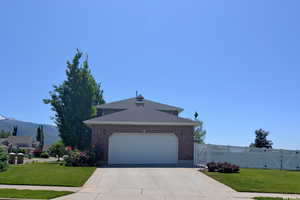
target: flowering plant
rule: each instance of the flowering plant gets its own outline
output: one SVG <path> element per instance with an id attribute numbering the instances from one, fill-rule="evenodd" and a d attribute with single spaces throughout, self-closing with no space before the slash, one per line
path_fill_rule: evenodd
<path id="1" fill-rule="evenodd" d="M 65 160 L 65 165 L 68 166 L 91 166 L 95 165 L 95 157 L 93 153 L 89 152 L 83 152 L 76 149 L 67 152 L 67 155 L 64 160 Z"/>

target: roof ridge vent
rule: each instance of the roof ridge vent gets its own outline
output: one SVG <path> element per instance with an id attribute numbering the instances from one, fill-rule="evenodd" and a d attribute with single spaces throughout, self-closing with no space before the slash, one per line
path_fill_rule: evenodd
<path id="1" fill-rule="evenodd" d="M 135 102 L 137 106 L 144 106 L 144 98 L 141 94 L 137 96 L 136 97 L 136 102 Z"/>

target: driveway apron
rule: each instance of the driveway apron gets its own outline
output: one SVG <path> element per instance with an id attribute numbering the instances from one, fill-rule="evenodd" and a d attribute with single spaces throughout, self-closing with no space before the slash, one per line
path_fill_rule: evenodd
<path id="1" fill-rule="evenodd" d="M 57 198 L 57 200 L 137 200 L 209 200 L 249 199 L 245 197 L 240 197 L 237 192 L 226 186 L 212 179 L 201 173 L 195 168 L 136 168 L 98 168 L 92 176 L 79 192 L 63 197 Z"/>

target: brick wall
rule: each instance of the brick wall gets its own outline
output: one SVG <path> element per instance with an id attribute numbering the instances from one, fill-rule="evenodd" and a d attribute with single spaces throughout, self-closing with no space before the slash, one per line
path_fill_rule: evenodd
<path id="1" fill-rule="evenodd" d="M 178 138 L 178 157 L 179 161 L 192 161 L 194 152 L 193 131 L 194 130 L 192 126 L 143 126 L 139 125 L 135 126 L 131 125 L 92 125 L 92 146 L 98 149 L 100 153 L 100 161 L 107 162 L 108 158 L 108 139 L 111 134 L 116 132 L 120 133 L 125 132 L 142 133 L 146 132 L 147 133 L 174 133 Z"/>

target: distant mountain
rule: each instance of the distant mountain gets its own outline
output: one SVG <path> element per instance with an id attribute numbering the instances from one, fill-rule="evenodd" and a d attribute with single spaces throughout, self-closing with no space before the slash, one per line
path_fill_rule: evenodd
<path id="1" fill-rule="evenodd" d="M 8 118 L 0 114 L 0 120 L 12 119 L 13 118 Z"/>
<path id="2" fill-rule="evenodd" d="M 32 136 L 35 140 L 36 136 L 36 130 L 39 125 L 42 125 L 40 124 L 33 123 L 29 122 L 26 122 L 8 118 L 2 115 L 0 115 L 0 130 L 11 131 L 12 131 L 14 126 L 18 126 L 18 130 L 17 134 L 21 136 Z M 45 144 L 52 144 L 59 140 L 60 140 L 59 133 L 57 127 L 52 125 L 43 125 L 44 129 L 45 139 Z"/>

